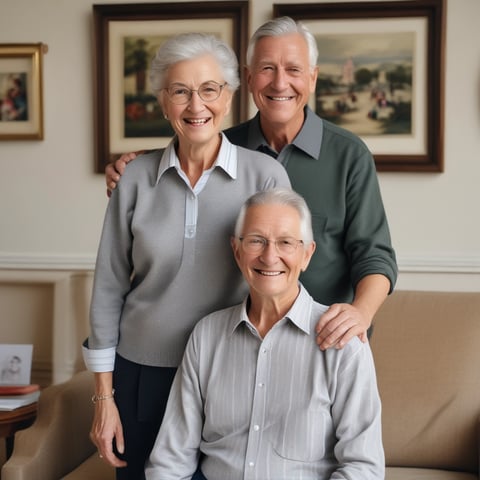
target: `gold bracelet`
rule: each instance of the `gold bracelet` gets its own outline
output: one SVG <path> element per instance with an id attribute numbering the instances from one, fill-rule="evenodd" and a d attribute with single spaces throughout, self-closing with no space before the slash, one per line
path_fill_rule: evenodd
<path id="1" fill-rule="evenodd" d="M 98 401 L 107 400 L 107 399 L 111 399 L 113 398 L 115 393 L 115 389 L 112 389 L 112 390 L 111 394 L 106 394 L 100 395 L 94 394 L 91 398 L 92 403 L 94 404 Z"/>

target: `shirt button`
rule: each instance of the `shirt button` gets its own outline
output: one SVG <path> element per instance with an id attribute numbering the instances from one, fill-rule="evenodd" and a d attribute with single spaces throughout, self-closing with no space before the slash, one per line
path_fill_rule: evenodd
<path id="1" fill-rule="evenodd" d="M 263 388 L 264 387 L 264 383 L 259 383 L 258 386 L 259 388 Z"/>
<path id="2" fill-rule="evenodd" d="M 249 462 L 248 466 L 250 467 L 254 467 L 254 462 Z"/>
<path id="3" fill-rule="evenodd" d="M 266 354 L 267 353 L 267 349 L 265 348 L 263 348 L 262 351 L 263 354 Z"/>
<path id="4" fill-rule="evenodd" d="M 260 428 L 259 425 L 254 425 L 253 430 L 255 431 L 259 431 Z"/>

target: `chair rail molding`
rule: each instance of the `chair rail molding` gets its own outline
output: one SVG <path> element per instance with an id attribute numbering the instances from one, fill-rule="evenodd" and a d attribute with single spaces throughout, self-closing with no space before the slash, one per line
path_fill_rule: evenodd
<path id="1" fill-rule="evenodd" d="M 398 264 L 400 272 L 439 273 L 469 273 L 480 274 L 480 254 L 457 254 L 453 253 L 437 254 L 433 255 L 420 253 L 414 253 L 406 255 L 397 255 Z M 0 270 L 42 270 L 46 271 L 50 270 L 57 271 L 93 271 L 95 267 L 95 255 L 62 255 L 56 254 L 52 255 L 42 254 L 12 254 L 0 252 Z"/>
<path id="2" fill-rule="evenodd" d="M 28 253 L 22 254 L 15 253 L 15 254 L 4 253 L 0 252 L 0 270 L 49 270 L 72 271 L 94 271 L 95 265 L 96 255 L 79 255 L 39 254 L 32 254 Z"/>
<path id="3" fill-rule="evenodd" d="M 397 260 L 400 272 L 444 273 L 480 273 L 480 255 L 438 254 L 434 256 L 426 254 L 416 254 L 412 255 L 399 255 Z"/>

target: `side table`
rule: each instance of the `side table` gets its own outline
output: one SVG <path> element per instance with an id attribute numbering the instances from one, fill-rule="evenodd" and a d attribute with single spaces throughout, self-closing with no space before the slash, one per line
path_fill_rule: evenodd
<path id="1" fill-rule="evenodd" d="M 38 404 L 37 402 L 9 411 L 0 411 L 0 438 L 5 438 L 6 446 L 6 460 L 10 457 L 13 451 L 14 443 L 14 436 L 17 431 L 29 427 L 34 421 L 36 417 Z"/>

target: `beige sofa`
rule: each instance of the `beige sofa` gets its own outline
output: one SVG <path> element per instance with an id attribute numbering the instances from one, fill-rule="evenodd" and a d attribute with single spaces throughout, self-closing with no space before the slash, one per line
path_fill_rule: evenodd
<path id="1" fill-rule="evenodd" d="M 453 293 L 398 291 L 389 297 L 375 319 L 372 343 L 383 406 L 383 428 L 387 467 L 386 480 L 479 480 L 480 356 L 480 293 Z M 88 436 L 93 409 L 90 400 L 92 392 L 92 376 L 83 371 L 67 383 L 50 387 L 42 393 L 38 418 L 32 427 L 17 433 L 13 455 L 2 469 L 1 480 L 57 480 L 61 478 L 69 480 L 107 480 L 115 478 L 113 472 L 98 458 Z"/>

